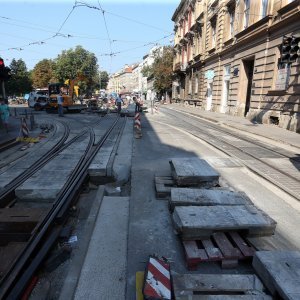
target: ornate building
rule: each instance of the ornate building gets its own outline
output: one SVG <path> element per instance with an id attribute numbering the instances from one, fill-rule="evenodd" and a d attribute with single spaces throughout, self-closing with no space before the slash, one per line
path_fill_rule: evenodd
<path id="1" fill-rule="evenodd" d="M 174 76 L 172 96 L 173 100 L 195 105 L 201 109 L 216 111 L 233 115 L 244 116 L 256 122 L 272 123 L 293 131 L 300 132 L 300 60 L 296 45 L 296 54 L 293 59 L 282 61 L 283 38 L 300 40 L 300 0 L 280 0 L 182 0 L 173 15 L 172 19 L 175 24 L 175 57 L 173 66 Z"/>

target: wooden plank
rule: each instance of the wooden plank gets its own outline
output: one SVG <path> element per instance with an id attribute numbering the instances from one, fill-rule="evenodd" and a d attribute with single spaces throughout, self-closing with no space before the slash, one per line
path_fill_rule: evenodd
<path id="1" fill-rule="evenodd" d="M 8 208 L 0 209 L 0 234 L 17 233 L 29 233 L 33 231 L 38 222 L 42 219 L 45 214 L 47 210 L 39 208 L 17 208 L 11 207 L 13 208 Z"/>
<path id="2" fill-rule="evenodd" d="M 256 250 L 243 239 L 242 238 L 239 233 L 235 232 L 228 232 L 229 235 L 245 257 L 253 257 L 253 254 L 254 256 Z"/>
<path id="3" fill-rule="evenodd" d="M 221 232 L 218 232 L 213 234 L 213 238 L 220 249 L 225 258 L 234 259 L 234 258 L 238 259 L 243 257 L 243 256 L 239 249 L 235 248 L 230 242 L 226 236 L 225 233 Z"/>
<path id="4" fill-rule="evenodd" d="M 171 176 L 155 176 L 155 183 L 158 184 L 163 184 L 167 186 L 174 186 L 175 184 L 175 182 Z"/>
<path id="5" fill-rule="evenodd" d="M 158 198 L 167 198 L 170 196 L 171 192 L 171 187 L 175 187 L 175 183 L 172 177 L 168 176 L 155 176 L 155 180 L 156 196 Z"/>
<path id="6" fill-rule="evenodd" d="M 216 248 L 210 239 L 203 239 L 201 241 L 208 256 L 210 260 L 219 260 L 223 258 L 223 256 L 219 248 Z"/>
<path id="7" fill-rule="evenodd" d="M 188 260 L 197 259 L 197 261 L 207 260 L 208 258 L 208 257 L 204 249 L 199 249 L 196 241 L 185 241 L 183 242 L 186 255 Z"/>
<path id="8" fill-rule="evenodd" d="M 189 186 L 200 185 L 204 182 L 208 182 L 212 185 L 218 184 L 219 177 L 219 173 L 214 170 L 205 160 L 195 157 L 192 158 L 175 158 L 170 161 L 171 168 L 173 177 L 177 185 L 182 186 Z"/>
<path id="9" fill-rule="evenodd" d="M 7 272 L 16 259 L 18 255 L 19 255 L 26 245 L 26 243 L 21 243 L 13 242 L 4 247 L 0 247 L 0 278 L 4 276 Z"/>

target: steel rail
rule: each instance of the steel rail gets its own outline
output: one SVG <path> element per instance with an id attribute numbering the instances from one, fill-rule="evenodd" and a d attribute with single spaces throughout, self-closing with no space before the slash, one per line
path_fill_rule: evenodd
<path id="1" fill-rule="evenodd" d="M 0 153 L 17 145 L 21 143 L 15 139 L 10 139 L 12 140 L 9 140 L 5 142 L 0 144 Z"/>
<path id="2" fill-rule="evenodd" d="M 115 126 L 118 122 L 120 118 L 117 118 L 97 145 L 93 146 L 94 138 L 90 130 L 90 141 L 86 153 L 82 158 L 57 198 L 51 210 L 44 221 L 40 224 L 38 229 L 28 242 L 19 259 L 15 262 L 10 271 L 6 276 L 5 280 L 0 286 L 0 299 L 7 297 L 4 299 L 18 299 L 22 294 L 26 286 L 43 259 L 46 255 L 59 235 L 61 225 L 67 212 L 69 207 L 79 190 L 87 175 L 87 170 L 89 165 L 96 154 L 102 146 Z M 50 233 L 46 239 L 45 236 L 51 229 L 54 229 L 54 233 Z"/>
<path id="3" fill-rule="evenodd" d="M 293 158 L 289 155 L 293 153 L 292 152 L 285 150 L 283 151 L 286 153 L 283 153 L 282 149 L 278 147 L 270 147 L 267 145 L 261 142 L 256 139 L 251 138 L 239 133 L 235 132 L 233 134 L 233 130 L 228 129 L 214 124 L 210 121 L 205 120 L 204 118 L 192 112 L 188 112 L 183 110 L 177 109 L 173 109 L 163 108 L 167 110 L 170 115 L 170 111 L 178 113 L 183 113 L 187 115 L 191 115 L 193 117 L 198 121 L 206 124 L 207 125 L 203 125 L 207 128 L 213 128 L 221 132 L 222 132 L 233 135 L 248 142 L 253 143 L 258 146 L 265 149 L 281 155 L 287 158 Z M 289 154 L 285 154 L 289 152 L 291 153 Z M 238 129 L 233 129 L 236 130 Z"/>
<path id="4" fill-rule="evenodd" d="M 274 184 L 295 198 L 300 200 L 299 194 L 297 190 L 293 190 L 294 187 L 299 186 L 299 180 L 288 173 L 280 169 L 275 167 L 270 163 L 266 162 L 263 158 L 260 158 L 251 153 L 248 152 L 217 136 L 217 137 L 211 133 L 203 132 L 199 133 L 199 129 L 203 128 L 202 123 L 201 127 L 191 123 L 191 119 L 185 120 L 185 117 L 179 114 L 173 114 L 168 112 L 168 114 L 177 118 L 176 126 L 179 127 L 179 126 L 190 134 L 194 136 L 199 139 L 203 140 L 214 147 L 220 150 L 228 155 L 232 157 L 237 157 L 245 166 Z M 259 162 L 260 166 L 256 167 L 252 165 L 252 162 L 248 162 L 239 157 L 232 153 L 232 148 L 241 153 Z M 269 167 L 269 173 L 273 174 L 277 173 L 276 176 L 280 176 L 287 181 L 283 184 L 278 181 L 274 179 L 264 171 L 260 171 L 259 168 L 262 170 Z M 211 126 L 215 131 L 224 132 L 223 130 L 218 128 L 214 126 Z M 188 125 L 181 125 L 177 123 L 179 119 Z M 225 132 L 231 136 L 235 136 L 235 133 L 231 132 Z M 223 147 L 216 144 L 216 141 L 224 145 L 227 147 Z M 240 140 L 244 139 L 240 135 L 236 135 Z M 286 182 L 290 182 L 292 189 L 287 186 L 290 185 Z M 206 129 L 211 127 L 207 124 Z M 269 151 L 276 152 L 269 149 L 267 150 Z M 202 121 L 197 120 L 200 124 Z M 287 157 L 291 159 L 291 157 Z"/>

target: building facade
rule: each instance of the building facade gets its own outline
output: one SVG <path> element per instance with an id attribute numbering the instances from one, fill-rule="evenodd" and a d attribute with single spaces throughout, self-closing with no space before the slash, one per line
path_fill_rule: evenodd
<path id="1" fill-rule="evenodd" d="M 300 37 L 300 1 L 296 0 L 196 0 L 182 0 L 173 15 L 175 38 L 174 42 L 175 56 L 173 65 L 174 77 L 172 92 L 173 100 L 195 105 L 201 109 L 215 111 L 232 115 L 244 116 L 253 121 L 277 125 L 292 131 L 300 132 L 300 58 L 282 61 L 282 45 L 284 37 Z"/>

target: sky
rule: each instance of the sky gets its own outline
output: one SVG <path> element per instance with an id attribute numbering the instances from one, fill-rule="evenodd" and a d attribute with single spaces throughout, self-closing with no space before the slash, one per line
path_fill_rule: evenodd
<path id="1" fill-rule="evenodd" d="M 150 49 L 156 45 L 173 45 L 174 36 L 172 16 L 181 0 L 141 0 L 137 1 L 129 0 L 84 0 L 80 1 L 74 0 L 0 0 L 0 55 L 8 66 L 12 59 L 22 59 L 26 64 L 28 70 L 32 70 L 37 63 L 43 59 L 54 59 L 65 50 L 73 49 L 80 44 L 84 49 L 95 54 L 101 71 L 106 71 L 110 74 L 120 70 L 126 64 L 130 64 L 142 61 L 143 56 L 149 53 Z"/>

